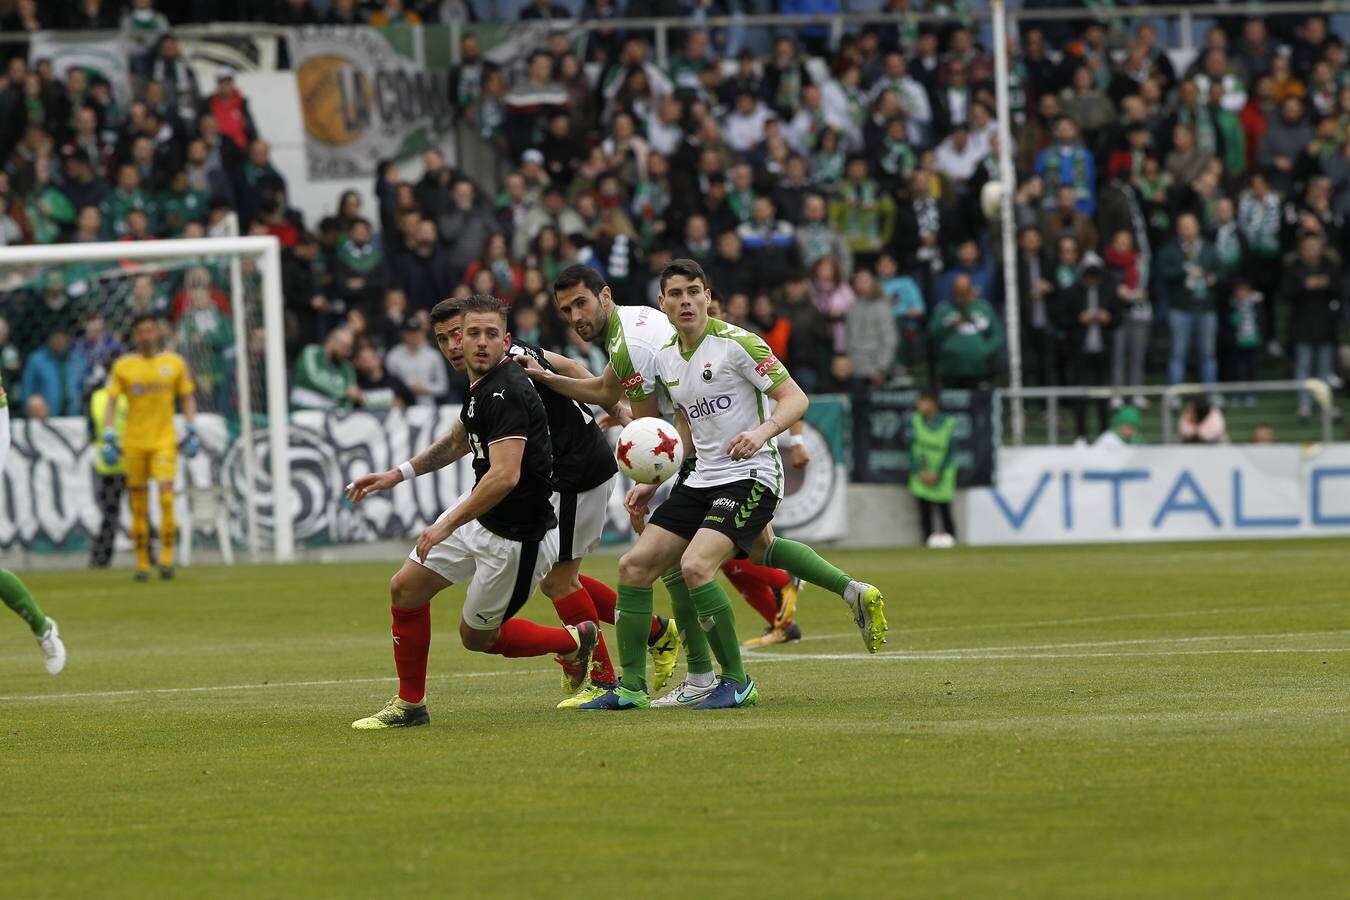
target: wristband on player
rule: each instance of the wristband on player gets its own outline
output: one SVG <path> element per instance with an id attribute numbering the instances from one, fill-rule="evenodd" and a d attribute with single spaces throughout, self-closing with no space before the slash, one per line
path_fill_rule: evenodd
<path id="1" fill-rule="evenodd" d="M 398 468 L 403 477 L 404 481 L 413 481 L 417 476 L 411 460 L 401 464 Z"/>
<path id="2" fill-rule="evenodd" d="M 804 444 L 804 437 L 801 435 L 793 435 L 789 434 L 783 436 L 783 440 L 788 448 L 800 446 Z"/>

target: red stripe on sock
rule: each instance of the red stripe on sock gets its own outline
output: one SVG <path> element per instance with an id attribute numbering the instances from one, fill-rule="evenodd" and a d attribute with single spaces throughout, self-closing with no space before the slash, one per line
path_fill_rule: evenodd
<path id="1" fill-rule="evenodd" d="M 583 588 L 553 602 L 562 623 L 569 625 L 577 625 L 589 621 L 600 622 L 592 596 L 587 589 Z M 595 649 L 591 673 L 593 681 L 609 684 L 615 683 L 616 679 L 611 660 L 602 633 Z"/>
<path id="2" fill-rule="evenodd" d="M 506 657 L 516 658 L 552 655 L 565 655 L 577 649 L 576 641 L 566 628 L 544 626 L 524 619 L 512 618 L 501 626 L 497 640 L 488 652 Z"/>
<path id="3" fill-rule="evenodd" d="M 583 587 L 589 595 L 594 605 L 596 613 L 599 617 L 597 621 L 609 624 L 614 624 L 617 599 L 616 592 L 604 583 L 584 574 L 579 574 L 579 579 Z"/>
<path id="4" fill-rule="evenodd" d="M 741 571 L 727 571 L 724 567 L 724 573 L 749 605 L 771 626 L 775 623 L 778 610 L 778 604 L 771 590 L 758 578 Z"/>
<path id="5" fill-rule="evenodd" d="M 408 610 L 392 607 L 392 626 L 394 658 L 399 679 L 399 697 L 408 703 L 421 703 L 424 698 L 431 629 L 431 608 L 429 604 L 415 610 Z"/>

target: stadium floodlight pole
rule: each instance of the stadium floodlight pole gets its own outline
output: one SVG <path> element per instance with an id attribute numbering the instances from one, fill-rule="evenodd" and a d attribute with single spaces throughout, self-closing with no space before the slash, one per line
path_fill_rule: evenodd
<path id="1" fill-rule="evenodd" d="M 1014 209 L 1016 185 L 1016 174 L 1013 162 L 1009 89 L 1009 62 L 1007 42 L 1007 14 L 1005 0 L 992 0 L 991 7 L 995 52 L 997 123 L 999 139 L 999 169 L 1001 188 L 1000 206 L 1003 258 L 1005 317 L 1009 365 L 1009 383 L 1012 393 L 1010 412 L 1013 446 L 1019 446 L 1023 443 L 1025 426 L 1024 404 L 1021 392 L 1022 386 L 1021 331 L 1017 269 Z"/>
<path id="2" fill-rule="evenodd" d="M 0 271 L 11 266 L 34 265 L 53 265 L 76 262 L 99 262 L 134 261 L 233 254 L 261 255 L 267 373 L 269 433 L 271 452 L 275 559 L 279 562 L 293 561 L 295 553 L 291 510 L 289 432 L 285 368 L 280 256 L 280 244 L 274 236 L 205 238 L 0 247 Z M 257 486 L 250 484 L 247 489 L 251 492 Z"/>

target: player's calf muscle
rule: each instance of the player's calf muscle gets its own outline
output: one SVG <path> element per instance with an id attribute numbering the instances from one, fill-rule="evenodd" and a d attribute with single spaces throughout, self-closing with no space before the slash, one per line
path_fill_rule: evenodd
<path id="1" fill-rule="evenodd" d="M 500 629 L 482 630 L 474 629 L 461 619 L 459 629 L 462 645 L 470 651 L 487 653 L 497 641 Z"/>

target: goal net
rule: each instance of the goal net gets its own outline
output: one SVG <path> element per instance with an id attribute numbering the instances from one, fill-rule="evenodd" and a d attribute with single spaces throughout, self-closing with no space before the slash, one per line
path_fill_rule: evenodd
<path id="1" fill-rule="evenodd" d="M 283 562 L 293 558 L 284 339 L 279 246 L 272 236 L 0 247 L 0 369 L 9 398 L 12 448 L 0 480 L 0 547 L 36 552 L 85 550 L 102 524 L 90 403 L 119 354 L 130 351 L 129 326 L 139 316 L 149 313 L 160 320 L 165 347 L 185 357 L 194 378 L 202 452 L 190 460 L 182 456 L 177 477 L 180 528 L 197 547 L 218 547 L 228 560 L 239 547 L 253 560 L 265 554 Z M 123 502 L 117 548 L 126 548 L 127 511 Z"/>

